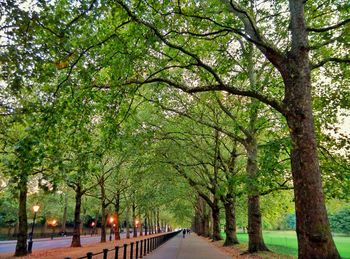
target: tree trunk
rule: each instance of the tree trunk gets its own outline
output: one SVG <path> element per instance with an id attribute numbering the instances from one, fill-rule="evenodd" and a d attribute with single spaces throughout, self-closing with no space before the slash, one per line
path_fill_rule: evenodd
<path id="1" fill-rule="evenodd" d="M 157 233 L 161 233 L 160 221 L 159 214 L 159 210 L 158 208 L 156 212 L 157 226 Z"/>
<path id="2" fill-rule="evenodd" d="M 130 232 L 129 217 L 129 209 L 127 205 L 126 210 L 126 238 L 129 239 L 130 239 Z"/>
<path id="3" fill-rule="evenodd" d="M 248 138 L 245 146 L 247 153 L 248 160 L 247 163 L 248 185 L 248 229 L 249 241 L 248 252 L 252 253 L 260 251 L 268 251 L 263 239 L 262 230 L 262 217 L 260 207 L 259 191 L 256 185 L 256 177 L 258 169 L 257 164 L 257 146 L 256 141 L 254 137 L 253 137 L 249 139 Z"/>
<path id="4" fill-rule="evenodd" d="M 139 215 L 139 228 L 140 236 L 143 236 L 142 219 L 140 207 L 139 206 L 139 211 L 138 209 Z"/>
<path id="5" fill-rule="evenodd" d="M 218 199 L 214 197 L 213 204 L 215 204 L 211 207 L 212 213 L 213 224 L 212 233 L 212 238 L 214 241 L 221 240 L 222 240 L 222 238 L 220 234 L 220 209 L 218 203 Z"/>
<path id="6" fill-rule="evenodd" d="M 66 232 L 66 226 L 67 216 L 68 200 L 68 194 L 69 193 L 65 192 L 65 198 L 64 209 L 63 213 L 62 220 L 61 232 L 64 233 Z"/>
<path id="7" fill-rule="evenodd" d="M 120 195 L 118 192 L 116 196 L 115 209 L 115 240 L 119 240 L 121 239 L 120 236 L 119 221 L 119 217 L 120 201 Z"/>
<path id="8" fill-rule="evenodd" d="M 101 231 L 100 242 L 102 243 L 106 242 L 106 234 L 107 220 L 106 207 L 104 203 L 105 202 L 102 202 L 101 207 L 101 212 L 102 216 L 101 217 Z"/>
<path id="9" fill-rule="evenodd" d="M 148 219 L 146 214 L 145 213 L 144 224 L 145 232 L 145 236 L 149 235 L 148 234 Z"/>
<path id="10" fill-rule="evenodd" d="M 226 238 L 224 244 L 224 246 L 231 246 L 239 243 L 238 240 L 236 230 L 236 223 L 235 206 L 234 199 L 231 194 L 227 194 L 223 202 L 225 210 L 225 228 Z"/>
<path id="11" fill-rule="evenodd" d="M 280 69 L 285 85 L 285 97 L 284 102 L 286 110 L 286 115 L 292 141 L 291 163 L 294 188 L 296 215 L 296 228 L 298 240 L 298 250 L 299 258 L 340 258 L 332 237 L 326 211 L 321 179 L 319 163 L 317 152 L 317 146 L 313 120 L 311 88 L 311 77 L 307 27 L 304 15 L 304 0 L 289 0 L 289 5 L 291 17 L 290 25 L 292 37 L 292 47 L 288 57 L 286 69 Z"/>
<path id="12" fill-rule="evenodd" d="M 153 234 L 153 227 L 152 214 L 152 210 L 149 214 L 148 223 L 149 221 L 149 234 Z"/>
<path id="13" fill-rule="evenodd" d="M 100 182 L 101 198 L 101 215 L 102 213 L 101 220 L 101 237 L 100 242 L 102 243 L 106 242 L 106 233 L 107 219 L 106 208 L 107 206 L 105 201 L 106 199 L 105 192 L 104 179 L 103 176 Z"/>
<path id="14" fill-rule="evenodd" d="M 73 236 L 72 238 L 71 247 L 81 247 L 80 235 L 80 231 L 81 219 L 80 220 L 81 206 L 82 192 L 81 187 L 82 186 L 78 185 L 77 186 L 75 189 L 75 203 L 74 222 Z"/>
<path id="15" fill-rule="evenodd" d="M 133 228 L 133 237 L 137 237 L 137 233 L 136 218 L 136 207 L 134 202 L 133 201 L 132 208 L 132 214 L 133 224 L 132 222 Z"/>
<path id="16" fill-rule="evenodd" d="M 16 245 L 15 256 L 23 256 L 27 254 L 27 231 L 28 233 L 27 216 L 26 206 L 27 196 L 27 176 L 28 175 L 22 174 L 18 184 L 19 192 L 19 202 L 18 217 L 19 227 L 17 237 L 17 243 Z"/>

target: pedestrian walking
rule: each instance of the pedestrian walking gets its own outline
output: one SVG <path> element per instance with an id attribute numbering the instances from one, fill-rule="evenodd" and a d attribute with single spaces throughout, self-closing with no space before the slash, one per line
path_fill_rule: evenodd
<path id="1" fill-rule="evenodd" d="M 183 238 L 185 238 L 186 233 L 186 229 L 183 229 L 182 234 L 183 232 Z"/>

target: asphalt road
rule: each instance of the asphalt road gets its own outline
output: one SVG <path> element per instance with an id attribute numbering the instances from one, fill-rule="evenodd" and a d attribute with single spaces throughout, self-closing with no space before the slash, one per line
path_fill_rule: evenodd
<path id="1" fill-rule="evenodd" d="M 34 239 L 33 242 L 33 246 L 32 250 L 39 249 L 57 248 L 62 247 L 70 247 L 72 237 L 57 237 L 52 240 L 50 239 Z M 0 253 L 6 253 L 15 252 L 16 243 L 15 239 L 10 241 L 0 241 Z M 100 241 L 100 236 L 96 235 L 98 236 L 81 236 L 81 241 L 82 245 L 86 244 L 97 243 Z M 125 238 L 125 233 L 121 233 L 121 238 Z M 106 240 L 109 240 L 109 235 L 107 235 Z"/>

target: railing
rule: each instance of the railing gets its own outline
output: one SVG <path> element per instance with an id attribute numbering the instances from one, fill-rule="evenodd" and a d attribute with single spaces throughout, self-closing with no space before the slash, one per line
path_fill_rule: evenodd
<path id="1" fill-rule="evenodd" d="M 123 244 L 123 246 L 116 246 L 112 249 L 104 249 L 100 252 L 96 253 L 89 252 L 84 256 L 76 258 L 78 259 L 91 259 L 95 256 L 102 255 L 104 259 L 112 258 L 114 253 L 114 259 L 119 259 L 119 251 L 122 250 L 123 259 L 128 259 L 126 258 L 135 259 L 142 258 L 173 237 L 181 231 L 177 231 L 175 232 L 167 233 L 165 234 L 139 240 L 135 242 L 131 242 L 128 244 Z M 69 257 L 65 257 L 65 259 L 72 259 Z M 129 251 L 129 258 L 128 256 L 128 250 Z"/>

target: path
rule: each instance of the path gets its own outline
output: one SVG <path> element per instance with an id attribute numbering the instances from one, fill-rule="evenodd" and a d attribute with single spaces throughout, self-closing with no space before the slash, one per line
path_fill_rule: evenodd
<path id="1" fill-rule="evenodd" d="M 192 233 L 184 238 L 183 239 L 182 234 L 180 234 L 168 241 L 160 247 L 147 256 L 143 257 L 146 259 L 200 259 L 231 259 L 231 256 L 227 255 L 220 251 L 218 249 L 196 235 Z"/>

